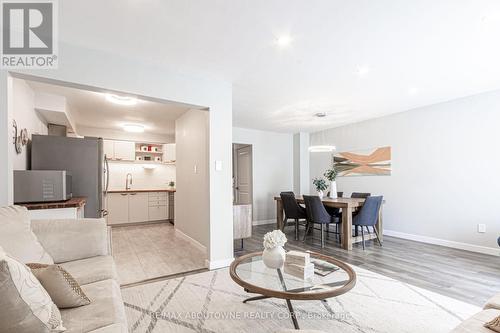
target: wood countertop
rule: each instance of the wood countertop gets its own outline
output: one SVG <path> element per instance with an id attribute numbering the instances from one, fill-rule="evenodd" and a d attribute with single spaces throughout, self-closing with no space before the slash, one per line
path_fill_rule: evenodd
<path id="1" fill-rule="evenodd" d="M 174 189 L 132 189 L 130 190 L 109 190 L 108 193 L 133 193 L 152 192 L 171 192 L 173 193 L 177 191 Z"/>
<path id="2" fill-rule="evenodd" d="M 55 209 L 66 208 L 80 208 L 85 205 L 87 201 L 87 197 L 74 197 L 66 201 L 49 202 L 31 203 L 21 203 L 16 205 L 25 206 L 28 210 Z"/>

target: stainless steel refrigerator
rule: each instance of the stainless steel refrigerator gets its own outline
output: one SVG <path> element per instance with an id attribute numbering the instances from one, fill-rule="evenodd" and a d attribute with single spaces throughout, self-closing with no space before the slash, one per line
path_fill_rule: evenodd
<path id="1" fill-rule="evenodd" d="M 72 176 L 72 183 L 73 197 L 87 197 L 87 202 L 84 209 L 84 216 L 88 218 L 95 218 L 107 215 L 105 208 L 104 199 L 107 189 L 109 177 L 109 173 L 107 161 L 103 151 L 103 140 L 100 138 L 76 138 L 56 136 L 40 135 L 33 135 L 31 147 L 31 169 L 36 170 L 65 170 L 71 172 Z"/>

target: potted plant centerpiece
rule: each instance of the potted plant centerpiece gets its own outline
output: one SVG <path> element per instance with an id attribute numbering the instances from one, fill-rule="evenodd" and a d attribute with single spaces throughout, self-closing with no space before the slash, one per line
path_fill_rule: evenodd
<path id="1" fill-rule="evenodd" d="M 324 176 L 330 183 L 330 193 L 329 197 L 334 199 L 337 198 L 337 193 L 336 178 L 338 174 L 334 163 L 332 163 L 332 167 L 325 171 Z"/>
<path id="2" fill-rule="evenodd" d="M 287 240 L 285 234 L 280 230 L 275 230 L 265 234 L 263 243 L 264 249 L 262 256 L 263 261 L 266 267 L 274 269 L 282 268 L 285 261 L 286 253 L 283 247 Z"/>
<path id="3" fill-rule="evenodd" d="M 324 195 L 324 191 L 327 190 L 328 186 L 326 181 L 322 178 L 317 178 L 313 179 L 313 184 L 315 187 L 319 197 L 322 199 Z"/>

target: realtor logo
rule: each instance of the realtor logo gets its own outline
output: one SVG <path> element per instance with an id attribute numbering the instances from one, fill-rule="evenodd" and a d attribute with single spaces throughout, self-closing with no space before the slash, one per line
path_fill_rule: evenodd
<path id="1" fill-rule="evenodd" d="M 17 0 L 4 0 L 1 2 L 2 14 L 2 54 L 1 67 L 6 69 L 21 68 L 25 69 L 30 68 L 57 68 L 57 5 L 56 0 L 48 0 L 42 1 L 33 0 L 29 2 Z"/>

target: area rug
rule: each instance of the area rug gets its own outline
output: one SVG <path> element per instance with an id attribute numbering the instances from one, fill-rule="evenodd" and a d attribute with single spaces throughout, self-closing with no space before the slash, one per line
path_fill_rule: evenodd
<path id="1" fill-rule="evenodd" d="M 232 281 L 227 268 L 149 284 L 122 289 L 130 332 L 200 332 L 204 333 L 235 332 L 277 332 L 283 329 L 292 329 L 293 326 L 284 300 L 276 299 L 261 300 L 243 304 L 242 301 L 249 296 L 243 289 Z M 480 310 L 477 306 L 472 305 L 419 288 L 354 266 L 358 277 L 356 287 L 346 294 L 330 299 L 325 303 L 318 301 L 292 301 L 301 329 L 313 329 L 328 332 L 389 333 L 387 332 L 442 333 L 448 332 L 462 321 Z"/>

